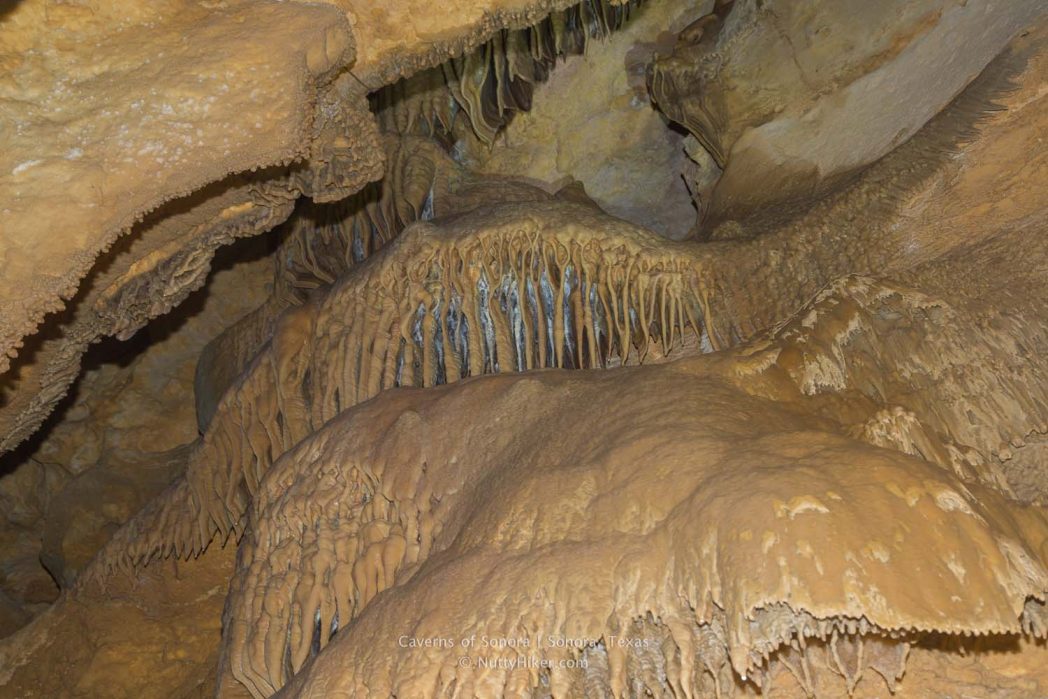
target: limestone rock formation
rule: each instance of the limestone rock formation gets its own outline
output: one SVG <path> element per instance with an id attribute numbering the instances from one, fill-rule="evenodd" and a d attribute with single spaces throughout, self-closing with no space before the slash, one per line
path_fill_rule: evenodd
<path id="1" fill-rule="evenodd" d="M 523 175 L 548 184 L 569 179 L 580 181 L 588 193 L 605 211 L 673 238 L 686 237 L 695 225 L 698 212 L 684 174 L 691 162 L 684 152 L 682 135 L 662 126 L 662 117 L 651 103 L 644 82 L 646 66 L 659 51 L 670 52 L 675 34 L 711 11 L 712 3 L 640 3 L 622 30 L 592 42 L 585 54 L 567 57 L 533 93 L 530 110 L 517 115 L 500 136 L 497 148 L 472 146 L 465 150 L 467 160 L 481 171 Z M 638 179 L 650 183 L 649 187 L 636 188 Z"/>
<path id="2" fill-rule="evenodd" d="M 185 699 L 212 696 L 216 687 L 222 605 L 234 559 L 233 547 L 215 548 L 192 562 L 171 562 L 150 569 L 134 579 L 110 579 L 104 588 L 65 596 L 33 621 L 31 627 L 0 647 L 0 686 L 5 697 L 43 697 L 78 696 L 128 698 L 136 697 Z"/>
<path id="3" fill-rule="evenodd" d="M 654 98 L 669 117 L 689 129 L 725 171 L 714 192 L 712 207 L 716 217 L 737 217 L 755 210 L 821 191 L 855 169 L 874 161 L 905 141 L 961 91 L 1016 34 L 1044 11 L 1038 2 L 1017 2 L 1004 12 L 991 2 L 818 2 L 766 2 L 739 0 L 678 43 L 673 55 L 655 61 L 650 79 Z"/>
<path id="4" fill-rule="evenodd" d="M 54 601 L 60 588 L 71 588 L 78 574 L 117 529 L 184 470 L 188 446 L 196 437 L 194 406 L 184 400 L 192 391 L 195 364 L 200 351 L 231 320 L 264 300 L 270 263 L 264 256 L 265 240 L 245 241 L 220 255 L 219 266 L 203 291 L 195 293 L 181 310 L 150 322 L 142 335 L 127 343 L 112 341 L 88 354 L 89 366 L 55 419 L 25 447 L 5 457 L 0 482 L 5 518 L 1 526 L 3 547 L 2 588 L 29 612 L 39 612 L 41 603 Z"/>
<path id="5" fill-rule="evenodd" d="M 259 493 L 227 612 L 232 673 L 258 696 L 268 696 L 316 654 L 291 696 L 455 694 L 521 695 L 541 686 L 553 696 L 686 692 L 731 694 L 735 683 L 771 687 L 774 663 L 790 663 L 781 648 L 806 637 L 852 657 L 839 665 L 849 689 L 866 673 L 891 687 L 903 674 L 905 653 L 881 666 L 878 645 L 917 643 L 923 633 L 1043 633 L 1040 600 L 1048 581 L 1042 550 L 1048 531 L 1045 511 L 1008 506 L 1000 495 L 961 482 L 937 466 L 820 432 L 809 420 L 741 394 L 695 359 L 673 364 L 575 376 L 557 372 L 473 382 L 423 396 L 403 391 L 346 413 L 278 462 Z M 457 638 L 514 639 L 516 646 L 477 648 L 478 667 L 458 662 L 462 647 L 414 647 L 403 638 L 444 638 L 453 631 Z M 461 414 L 481 414 L 485 416 L 462 440 L 431 441 Z M 521 650 L 552 663 L 550 669 L 497 664 L 520 655 Z M 367 435 L 378 425 L 384 438 L 376 443 Z M 863 660 L 866 635 L 874 638 Z"/>
<path id="6" fill-rule="evenodd" d="M 6 133 L 0 182 L 5 270 L 0 342 L 5 398 L 0 414 L 1 448 L 10 450 L 34 431 L 62 397 L 79 371 L 79 360 L 88 345 L 107 335 L 130 336 L 150 318 L 170 309 L 203 283 L 214 249 L 238 237 L 263 231 L 287 217 L 298 192 L 323 197 L 345 196 L 377 175 L 374 135 L 362 96 L 348 77 L 335 78 L 353 58 L 353 43 L 345 17 L 323 7 L 247 2 L 216 8 L 172 1 L 142 9 L 135 3 L 71 6 L 31 1 L 18 3 L 0 25 L 0 50 L 9 76 L 0 107 L 17 129 Z M 27 345 L 21 339 L 33 333 L 48 312 L 55 319 Z M 350 127 L 358 131 L 357 147 L 351 149 L 342 132 Z"/>
<path id="7" fill-rule="evenodd" d="M 985 584 L 1011 591 L 1007 576 L 1041 575 L 1048 522 L 1045 512 L 1006 505 L 1004 478 L 957 469 L 926 448 L 925 460 L 904 459 L 831 435 L 833 422 L 812 421 L 801 413 L 745 397 L 729 384 L 782 399 L 795 390 L 808 395 L 864 383 L 831 370 L 834 359 L 852 367 L 848 349 L 824 349 L 827 343 L 861 340 L 868 352 L 884 340 L 840 311 L 855 303 L 902 310 L 905 294 L 858 279 L 833 290 L 775 333 L 728 355 L 683 360 L 647 370 L 622 369 L 576 377 L 542 371 L 532 379 L 464 383 L 455 391 L 398 392 L 345 413 L 278 460 L 257 486 L 241 562 L 227 609 L 231 672 L 258 696 L 270 696 L 337 634 L 339 651 L 316 667 L 315 690 L 412 694 L 424 686 L 439 694 L 462 683 L 514 695 L 535 681 L 531 673 L 455 673 L 447 646 L 433 653 L 399 646 L 395 638 L 408 628 L 419 637 L 441 638 L 440 628 L 501 638 L 529 636 L 532 649 L 545 637 L 576 638 L 590 649 L 647 616 L 668 629 L 677 650 L 660 650 L 679 675 L 662 681 L 702 691 L 704 671 L 724 690 L 762 671 L 791 634 L 846 637 L 860 620 L 877 636 L 901 631 L 1002 632 L 1006 627 L 965 626 L 960 609 L 988 610 L 988 597 L 964 600 L 980 586 L 956 557 L 965 546 L 944 543 L 962 524 L 929 524 L 944 513 L 960 512 L 983 525 L 1031 526 L 1031 538 L 1009 573 L 991 575 Z M 927 594 L 942 594 L 959 608 L 935 611 L 937 602 L 906 596 L 915 583 L 889 566 L 880 574 L 870 567 L 910 556 L 906 569 L 928 575 Z M 630 676 L 605 645 L 605 684 L 613 688 L 641 680 L 658 692 L 658 678 Z M 1003 625 L 1019 631 L 1026 599 L 1040 599 L 1044 580 L 1012 602 Z M 933 341 L 935 315 L 910 321 L 932 344 L 927 355 L 938 359 L 953 343 Z M 551 673 L 550 687 L 571 696 L 599 692 L 595 686 Z M 728 588 L 754 583 L 763 564 L 783 578 L 766 590 L 731 593 Z M 844 512 L 840 521 L 814 523 L 804 536 L 778 521 Z M 906 373 L 909 355 L 867 369 L 869 379 Z M 431 434 L 460 434 L 447 425 L 465 414 L 478 416 L 461 440 L 432 441 Z M 972 502 L 998 503 L 1000 514 L 973 514 L 963 500 L 971 492 Z M 750 623 L 767 604 L 767 638 L 755 638 Z M 700 504 L 680 504 L 689 472 Z M 949 567 L 958 593 L 947 593 L 936 563 Z M 695 571 L 715 571 L 722 579 L 696 583 Z M 646 579 L 683 567 L 678 581 Z M 919 415 L 931 424 L 943 396 Z M 733 593 L 755 605 L 732 611 Z M 884 542 L 867 538 L 889 521 Z M 398 608 L 416 620 L 390 623 Z M 548 648 L 549 657 L 585 648 Z M 770 518 L 763 532 L 755 523 L 766 509 Z M 1029 629 L 1043 622 L 1034 604 Z M 643 607 L 664 594 L 667 607 Z M 803 611 L 822 621 L 807 629 Z M 906 541 L 916 531 L 930 538 L 919 543 Z M 724 559 L 685 562 L 690 554 Z M 724 522 L 737 522 L 738 531 L 723 532 Z M 721 669 L 730 658 L 737 679 Z M 665 479 L 676 483 L 671 491 L 655 485 Z M 913 432 L 887 429 L 895 440 Z M 569 592 L 560 610 L 557 588 Z M 967 416 L 952 422 L 964 430 Z"/>
<path id="8" fill-rule="evenodd" d="M 1038 3 L 922 2 L 513 0 L 155 3 L 23 0 L 0 12 L 0 283 L 0 452 L 0 697 L 53 697 L 674 696 L 1048 696 L 1048 241 L 1047 26 Z"/>

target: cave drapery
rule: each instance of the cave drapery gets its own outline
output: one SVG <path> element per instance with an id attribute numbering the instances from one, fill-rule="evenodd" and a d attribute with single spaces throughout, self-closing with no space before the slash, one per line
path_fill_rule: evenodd
<path id="1" fill-rule="evenodd" d="M 1042 3 L 935 0 L 511 0 L 158 3 L 24 0 L 0 9 L 0 697 L 595 697 L 1048 696 L 1048 24 Z"/>

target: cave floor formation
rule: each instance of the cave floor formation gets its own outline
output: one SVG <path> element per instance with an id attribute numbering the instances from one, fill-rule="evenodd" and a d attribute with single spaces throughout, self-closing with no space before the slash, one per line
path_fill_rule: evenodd
<path id="1" fill-rule="evenodd" d="M 219 699 L 402 697 L 1048 697 L 1048 55 L 1048 15 L 1038 2 L 703 0 L 511 0 L 164 3 L 20 0 L 0 14 L 0 548 L 0 697 Z"/>

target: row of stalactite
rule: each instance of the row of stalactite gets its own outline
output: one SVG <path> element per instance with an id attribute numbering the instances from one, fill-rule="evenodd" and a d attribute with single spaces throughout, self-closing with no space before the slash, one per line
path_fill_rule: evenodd
<path id="1" fill-rule="evenodd" d="M 474 50 L 378 90 L 371 97 L 372 108 L 387 138 L 387 171 L 384 179 L 337 203 L 302 205 L 289 227 L 278 258 L 278 290 L 289 303 L 299 304 L 316 288 L 333 283 L 342 273 L 380 249 L 412 222 L 433 217 L 435 164 L 395 142 L 395 136 L 421 135 L 431 137 L 450 149 L 456 117 L 463 114 L 475 135 L 488 145 L 516 112 L 530 110 L 533 87 L 546 80 L 557 59 L 584 53 L 590 40 L 602 40 L 623 26 L 644 0 L 615 4 L 607 0 L 585 0 L 577 5 L 552 13 L 536 25 L 519 29 L 503 29 Z"/>
<path id="2" fill-rule="evenodd" d="M 456 235 L 422 224 L 396 239 L 380 256 L 348 275 L 309 303 L 285 312 L 270 341 L 223 397 L 187 469 L 188 490 L 124 530 L 130 541 L 111 547 L 120 562 L 143 563 L 156 556 L 197 554 L 217 535 L 239 531 L 247 506 L 270 465 L 283 453 L 341 412 L 390 388 L 401 386 L 429 387 L 476 375 L 547 368 L 586 369 L 626 362 L 633 351 L 642 356 L 650 346 L 708 345 L 708 312 L 694 260 L 648 249 L 644 241 L 610 231 L 588 231 L 575 238 L 552 229 L 539 232 L 504 230 Z"/>
<path id="3" fill-rule="evenodd" d="M 552 13 L 538 24 L 526 28 L 501 30 L 477 49 L 382 89 L 372 96 L 372 106 L 384 131 L 397 133 L 452 134 L 458 115 L 463 114 L 475 134 L 483 142 L 491 146 L 498 131 L 508 123 L 514 113 L 529 110 L 535 85 L 544 82 L 558 59 L 583 53 L 590 41 L 604 39 L 624 24 L 644 0 L 615 4 L 606 0 L 584 0 L 571 8 Z"/>

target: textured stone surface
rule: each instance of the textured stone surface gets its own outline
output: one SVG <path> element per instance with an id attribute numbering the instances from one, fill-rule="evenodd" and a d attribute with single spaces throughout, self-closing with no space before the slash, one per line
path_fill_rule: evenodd
<path id="1" fill-rule="evenodd" d="M 711 363 L 707 358 L 611 371 L 492 377 L 435 390 L 390 393 L 344 414 L 287 454 L 261 486 L 228 609 L 232 673 L 263 697 L 287 681 L 285 651 L 294 671 L 304 670 L 289 695 L 299 697 L 364 694 L 448 696 L 456 685 L 485 696 L 519 695 L 540 684 L 531 667 L 478 664 L 522 656 L 556 662 L 585 655 L 584 649 L 558 648 L 546 639 L 567 638 L 595 645 L 592 671 L 554 665 L 545 676 L 554 695 L 599 697 L 626 687 L 658 693 L 682 686 L 701 696 L 718 680 L 725 695 L 749 676 L 758 687 L 775 662 L 767 657 L 796 633 L 805 611 L 815 616 L 806 634 L 830 643 L 830 626 L 841 621 L 834 638 L 858 634 L 844 619 L 907 632 L 1018 631 L 1025 600 L 1048 587 L 1043 545 L 1048 538 L 1048 513 L 1022 508 L 926 462 L 830 435 L 800 413 L 737 393 L 722 378 L 760 385 L 728 352 Z M 410 647 L 403 639 L 470 638 L 528 638 L 527 648 Z M 618 646 L 611 638 L 638 638 L 631 623 L 656 619 L 662 640 L 639 647 Z M 825 668 L 818 680 L 824 692 L 840 693 L 844 681 Z M 474 416 L 472 431 L 452 428 L 464 415 Z M 883 690 L 880 677 L 870 671 L 867 690 Z M 334 617 L 340 629 L 325 650 L 329 632 Z M 431 433 L 458 435 L 435 443 Z"/>
<path id="2" fill-rule="evenodd" d="M 0 522 L 0 545 L 4 553 L 0 567 L 0 589 L 31 614 L 40 611 L 40 604 L 53 602 L 58 592 L 55 581 L 67 588 L 114 531 L 185 468 L 185 446 L 196 439 L 196 421 L 191 396 L 195 365 L 202 347 L 230 322 L 264 300 L 271 276 L 271 263 L 265 256 L 266 242 L 244 241 L 221 256 L 220 265 L 207 286 L 176 313 L 153 322 L 136 339 L 126 344 L 113 340 L 89 356 L 90 365 L 58 419 L 24 449 L 5 455 L 0 485 L 4 519 Z"/>
<path id="3" fill-rule="evenodd" d="M 183 2 L 58 5 L 32 1 L 18 3 L 0 26 L 0 50 L 6 75 L 0 104 L 6 122 L 19 127 L 6 132 L 0 174 L 4 306 L 0 309 L 2 369 L 6 369 L 21 336 L 33 331 L 45 312 L 58 310 L 73 293 L 95 257 L 143 215 L 165 201 L 190 192 L 234 172 L 282 164 L 308 154 L 318 83 L 353 59 L 349 28 L 341 14 L 322 7 L 266 2 L 234 3 L 220 10 Z"/>
<path id="4" fill-rule="evenodd" d="M 12 288 L 0 310 L 0 386 L 7 396 L 0 410 L 0 452 L 14 448 L 36 429 L 72 383 L 86 347 L 104 335 L 130 335 L 152 317 L 168 311 L 202 283 L 215 247 L 269 229 L 291 215 L 293 201 L 304 193 L 324 202 L 347 196 L 381 175 L 381 154 L 374 123 L 365 107 L 364 92 L 478 45 L 507 25 L 524 26 L 572 3 L 513 0 L 466 1 L 440 5 L 411 2 L 356 7 L 352 2 L 336 3 L 341 13 L 311 4 L 243 0 L 215 7 L 174 1 L 124 11 L 122 5 L 51 6 L 42 0 L 20 3 L 0 32 L 0 56 L 15 69 L 2 105 L 10 119 L 21 121 L 0 168 L 0 192 L 20 203 L 0 209 Z M 46 120 L 57 109 L 78 117 L 70 124 Z M 26 344 L 47 312 L 60 314 Z M 365 39 L 362 53 L 357 56 L 349 24 Z M 38 239 L 55 240 L 55 254 L 43 254 Z M 50 89 L 71 77 L 75 80 L 59 90 Z M 196 75 L 196 82 L 183 82 L 183 74 Z"/>
<path id="5" fill-rule="evenodd" d="M 0 686 L 5 696 L 38 699 L 49 697 L 112 697 L 116 699 L 200 699 L 214 695 L 222 605 L 233 566 L 234 547 L 216 547 L 195 561 L 159 565 L 133 581 L 114 577 L 102 587 L 81 591 L 75 596 L 67 594 L 24 629 L 0 643 Z M 41 657 L 56 658 L 50 663 L 32 662 Z"/>
<path id="6" fill-rule="evenodd" d="M 684 136 L 667 128 L 663 117 L 653 108 L 644 83 L 645 69 L 656 51 L 668 53 L 680 31 L 712 9 L 713 3 L 677 3 L 658 0 L 636 7 L 627 26 L 604 40 L 591 41 L 584 56 L 568 56 L 534 92 L 530 111 L 517 114 L 493 148 L 477 143 L 467 151 L 467 161 L 482 171 L 531 177 L 551 187 L 571 178 L 582 183 L 587 194 L 607 212 L 675 239 L 684 238 L 694 227 L 698 213 L 683 175 L 689 163 L 684 151 Z"/>
<path id="7" fill-rule="evenodd" d="M 1004 46 L 1044 10 L 1040 2 L 1017 2 L 1004 5 L 982 1 L 958 3 L 949 0 L 865 2 L 769 2 L 735 1 L 721 25 L 710 25 L 694 44 L 681 46 L 672 58 L 656 63 L 652 91 L 663 110 L 702 140 L 725 170 L 714 194 L 712 214 L 719 218 L 746 215 L 756 208 L 819 192 L 856 168 L 869 164 L 909 138 L 971 81 Z"/>
<path id="8" fill-rule="evenodd" d="M 12 68 L 0 107 L 19 128 L 7 133 L 0 187 L 6 205 L 0 211 L 6 289 L 0 309 L 0 365 L 5 371 L 0 381 L 0 452 L 12 449 L 38 428 L 78 375 L 81 356 L 90 344 L 112 334 L 126 339 L 152 318 L 173 308 L 204 282 L 215 249 L 235 239 L 267 230 L 288 216 L 296 196 L 337 197 L 355 191 L 381 171 L 377 137 L 359 85 L 347 75 L 333 79 L 353 56 L 347 21 L 337 11 L 309 5 L 243 2 L 215 7 L 174 2 L 151 5 L 147 8 L 22 2 L 0 27 L 0 53 Z M 56 312 L 38 333 L 31 335 L 46 312 Z"/>
<path id="9" fill-rule="evenodd" d="M 125 354 L 114 340 L 88 354 L 88 372 L 44 433 L 7 456 L 0 479 L 0 635 L 32 622 L 0 643 L 0 696 L 264 697 L 288 683 L 281 696 L 398 695 L 567 696 L 630 694 L 754 695 L 763 679 L 774 696 L 1039 696 L 1048 692 L 1044 639 L 1048 634 L 1048 450 L 1048 241 L 1045 27 L 1024 33 L 943 111 L 950 82 L 978 63 L 1031 5 L 994 6 L 965 56 L 953 50 L 985 3 L 711 3 L 689 8 L 653 0 L 628 23 L 604 1 L 559 13 L 538 31 L 497 33 L 566 6 L 501 0 L 423 6 L 410 0 L 378 6 L 339 2 L 357 36 L 358 62 L 337 76 L 304 68 L 315 91 L 299 162 L 223 178 L 159 208 L 95 262 L 72 304 L 25 347 L 4 381 L 0 425 L 10 447 L 29 434 L 77 375 L 80 353 L 104 334 L 135 338 Z M 694 69 L 724 57 L 725 104 L 766 120 L 726 125 L 733 147 L 772 124 L 796 150 L 762 139 L 781 158 L 719 179 L 745 195 L 752 214 L 676 243 L 647 230 L 678 219 L 660 197 L 680 173 L 705 208 L 719 173 L 694 138 L 673 137 L 646 106 L 639 66 L 671 51 Z M 294 21 L 268 30 L 283 35 L 340 17 L 328 8 L 243 2 L 181 9 L 178 3 L 122 10 L 28 1 L 0 31 L 0 52 L 22 78 L 43 65 L 83 77 L 55 58 L 79 53 L 56 28 L 92 24 L 127 40 L 214 18 L 209 31 L 186 32 L 185 52 L 234 15 L 245 22 L 219 54 L 286 11 Z M 464 666 L 447 648 L 404 648 L 399 637 L 461 636 L 468 631 L 497 637 L 558 634 L 584 643 L 532 657 L 591 662 L 588 670 L 474 666 L 516 650 L 477 651 Z M 204 281 L 215 245 L 273 227 L 304 193 L 314 196 L 274 245 L 277 257 L 226 269 L 177 316 L 134 331 Z M 634 225 L 601 212 L 575 183 L 554 194 L 463 167 L 462 127 L 493 136 L 517 112 L 486 157 L 503 171 L 607 185 L 605 206 L 631 202 Z M 364 110 L 364 91 L 473 47 L 478 52 L 372 98 L 377 120 Z M 917 133 L 852 179 L 834 176 L 870 156 L 900 119 Z M 146 46 L 101 43 L 98 65 L 125 49 L 131 78 L 149 66 Z M 194 359 L 225 328 L 197 375 L 204 415 L 193 415 Z M 912 95 L 905 110 L 865 109 L 870 96 Z M 384 129 L 385 181 L 353 193 L 382 166 L 376 127 Z M 804 181 L 799 152 L 833 166 Z M 105 71 L 82 86 L 103 96 L 116 85 Z M 771 181 L 776 198 L 805 194 L 789 207 L 761 206 Z M 286 54 L 252 45 L 246 59 L 279 62 Z M 40 37 L 42 52 L 7 50 L 14 39 Z M 115 115 L 139 136 L 165 121 L 140 121 Z M 641 172 L 633 181 L 599 166 L 625 162 Z M 812 182 L 838 185 L 814 200 Z M 943 68 L 944 80 L 928 82 L 927 66 Z M 630 649 L 611 637 L 646 641 Z"/>

